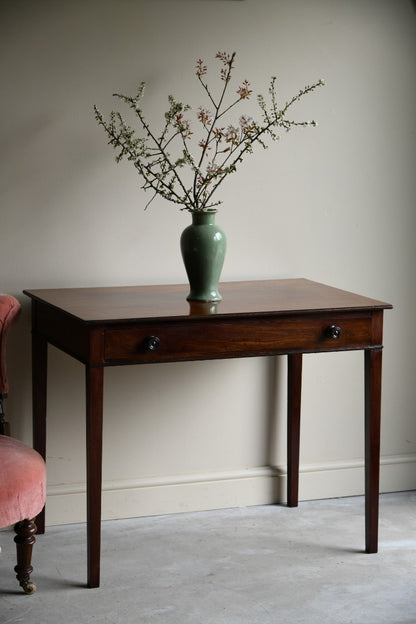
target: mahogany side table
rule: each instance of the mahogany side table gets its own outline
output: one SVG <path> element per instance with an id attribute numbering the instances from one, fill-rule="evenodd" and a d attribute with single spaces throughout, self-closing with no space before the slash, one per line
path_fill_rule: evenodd
<path id="1" fill-rule="evenodd" d="M 287 500 L 290 507 L 298 504 L 302 355 L 306 353 L 364 350 L 365 401 L 365 548 L 367 553 L 376 553 L 378 546 L 378 518 L 383 311 L 392 305 L 304 279 L 289 279 L 223 283 L 220 288 L 224 300 L 217 304 L 186 302 L 187 286 L 181 285 L 46 289 L 23 291 L 32 301 L 33 424 L 34 448 L 46 458 L 46 418 L 47 344 L 52 344 L 84 364 L 86 378 L 87 529 L 88 587 L 99 587 L 100 577 L 103 396 L 104 368 L 109 366 L 257 356 L 288 355 L 288 467 Z M 38 532 L 44 532 L 44 510 L 38 518 Z"/>

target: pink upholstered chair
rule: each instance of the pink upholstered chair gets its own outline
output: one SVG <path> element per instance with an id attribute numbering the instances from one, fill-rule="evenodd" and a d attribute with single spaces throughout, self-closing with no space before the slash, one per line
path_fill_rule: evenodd
<path id="1" fill-rule="evenodd" d="M 44 506 L 46 495 L 46 473 L 45 462 L 37 452 L 23 443 L 5 435 L 5 424 L 3 406 L 3 400 L 8 394 L 8 383 L 5 363 L 6 339 L 9 328 L 16 321 L 21 309 L 18 301 L 13 296 L 0 294 L 0 528 L 7 527 L 14 524 L 16 534 L 15 539 L 17 551 L 17 563 L 15 567 L 16 577 L 26 594 L 32 594 L 36 589 L 36 585 L 30 581 L 30 575 L 33 570 L 31 563 L 32 547 L 35 542 L 36 526 L 34 519 Z M 3 537 L 7 533 L 0 533 Z"/>

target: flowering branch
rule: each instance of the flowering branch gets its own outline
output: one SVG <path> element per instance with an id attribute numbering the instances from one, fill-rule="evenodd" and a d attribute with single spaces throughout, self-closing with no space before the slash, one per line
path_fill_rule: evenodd
<path id="1" fill-rule="evenodd" d="M 278 106 L 275 86 L 276 78 L 272 77 L 269 88 L 269 104 L 262 94 L 256 97 L 261 113 L 261 121 L 255 121 L 247 115 L 241 115 L 237 124 L 220 125 L 220 121 L 235 107 L 244 100 L 248 100 L 252 93 L 248 80 L 244 80 L 235 92 L 237 96 L 230 101 L 228 97 L 236 53 L 217 52 L 216 58 L 220 61 L 220 77 L 223 85 L 217 100 L 213 95 L 205 78 L 208 68 L 200 58 L 196 65 L 196 76 L 206 95 L 213 110 L 200 106 L 196 115 L 199 135 L 195 137 L 190 120 L 185 116 L 191 107 L 176 100 L 171 94 L 168 98 L 169 108 L 164 116 L 165 124 L 159 137 L 152 131 L 140 107 L 145 85 L 140 83 L 136 96 L 114 95 L 125 102 L 135 113 L 143 134 L 139 137 L 118 112 L 111 112 L 108 122 L 94 105 L 95 118 L 104 129 L 111 145 L 117 150 L 116 161 L 120 162 L 124 157 L 131 161 L 144 180 L 143 189 L 154 191 L 146 207 L 159 195 L 191 212 L 209 211 L 222 202 L 213 200 L 214 193 L 227 176 L 235 171 L 245 155 L 253 152 L 253 145 L 258 142 L 263 148 L 267 148 L 267 136 L 273 140 L 278 140 L 278 128 L 287 131 L 296 126 L 317 126 L 316 121 L 296 121 L 287 119 L 286 114 L 290 108 L 304 96 L 325 83 L 321 80 L 303 88 L 282 107 Z"/>

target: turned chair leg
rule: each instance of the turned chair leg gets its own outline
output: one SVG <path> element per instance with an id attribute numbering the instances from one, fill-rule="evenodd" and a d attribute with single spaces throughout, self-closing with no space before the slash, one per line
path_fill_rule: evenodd
<path id="1" fill-rule="evenodd" d="M 20 584 L 26 594 L 33 594 L 36 590 L 36 585 L 30 579 L 30 575 L 33 571 L 31 564 L 32 549 L 35 542 L 36 541 L 35 536 L 37 529 L 34 519 L 30 520 L 26 519 L 17 523 L 14 528 L 16 535 L 14 539 L 16 544 L 17 558 L 17 564 L 14 569 L 16 573 L 16 577 Z"/>

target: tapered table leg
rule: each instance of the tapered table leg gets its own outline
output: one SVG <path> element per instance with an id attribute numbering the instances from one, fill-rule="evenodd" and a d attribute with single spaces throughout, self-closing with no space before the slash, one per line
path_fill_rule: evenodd
<path id="1" fill-rule="evenodd" d="M 290 354 L 288 357 L 288 396 L 287 425 L 287 506 L 294 507 L 298 505 L 299 464 L 300 435 L 301 395 L 302 369 L 302 354 Z"/>
<path id="2" fill-rule="evenodd" d="M 33 434 L 33 448 L 38 451 L 43 458 L 46 459 L 46 409 L 47 387 L 47 342 L 45 338 L 34 330 L 32 333 L 32 402 Z M 45 507 L 36 518 L 37 533 L 42 535 L 45 531 Z"/>
<path id="3" fill-rule="evenodd" d="M 103 420 L 103 367 L 91 367 L 86 365 L 86 438 L 87 460 L 87 540 L 88 562 L 88 588 L 100 587 L 100 554 L 101 532 L 101 500 L 102 478 L 102 442 Z"/>
<path id="4" fill-rule="evenodd" d="M 366 538 L 366 553 L 377 553 L 378 547 L 379 488 L 380 437 L 381 407 L 382 350 L 382 349 L 365 350 L 365 516 Z"/>

